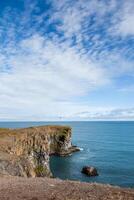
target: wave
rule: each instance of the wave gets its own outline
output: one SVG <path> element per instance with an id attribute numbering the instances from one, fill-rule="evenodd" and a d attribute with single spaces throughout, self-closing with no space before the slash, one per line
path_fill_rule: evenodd
<path id="1" fill-rule="evenodd" d="M 80 146 L 79 150 L 82 151 L 85 149 L 81 147 Z"/>

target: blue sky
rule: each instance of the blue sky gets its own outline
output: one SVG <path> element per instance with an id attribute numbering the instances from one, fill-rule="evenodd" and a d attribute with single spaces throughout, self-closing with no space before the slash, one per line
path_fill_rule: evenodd
<path id="1" fill-rule="evenodd" d="M 134 120 L 134 11 L 134 0 L 76 0 L 0 0 L 0 120 L 97 120 Z"/>

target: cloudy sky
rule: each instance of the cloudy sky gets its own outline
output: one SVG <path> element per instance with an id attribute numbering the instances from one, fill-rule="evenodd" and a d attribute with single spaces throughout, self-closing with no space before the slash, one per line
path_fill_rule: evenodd
<path id="1" fill-rule="evenodd" d="M 134 120 L 134 0 L 42 0 L 0 0 L 0 120 L 97 120 Z"/>

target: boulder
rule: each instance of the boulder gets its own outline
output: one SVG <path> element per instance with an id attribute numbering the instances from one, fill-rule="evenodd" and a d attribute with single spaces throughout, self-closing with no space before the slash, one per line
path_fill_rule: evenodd
<path id="1" fill-rule="evenodd" d="M 89 176 L 98 176 L 98 173 L 96 168 L 91 166 L 85 166 L 83 167 L 81 172 Z"/>

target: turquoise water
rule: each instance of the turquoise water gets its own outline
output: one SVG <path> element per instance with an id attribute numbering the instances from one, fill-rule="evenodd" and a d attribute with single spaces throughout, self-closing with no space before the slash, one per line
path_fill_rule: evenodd
<path id="1" fill-rule="evenodd" d="M 73 129 L 73 143 L 81 148 L 81 151 L 73 154 L 72 156 L 64 157 L 51 157 L 51 161 L 50 163 L 51 169 L 55 177 L 58 177 L 62 179 L 68 179 L 84 181 L 89 182 L 94 182 L 107 183 L 120 186 L 127 187 L 134 187 L 134 122 L 50 122 L 0 122 L 0 127 L 7 127 L 14 128 L 33 126 L 38 125 L 55 124 L 70 125 Z M 85 165 L 91 165 L 97 167 L 100 176 L 91 178 L 81 174 L 81 168 Z"/>

